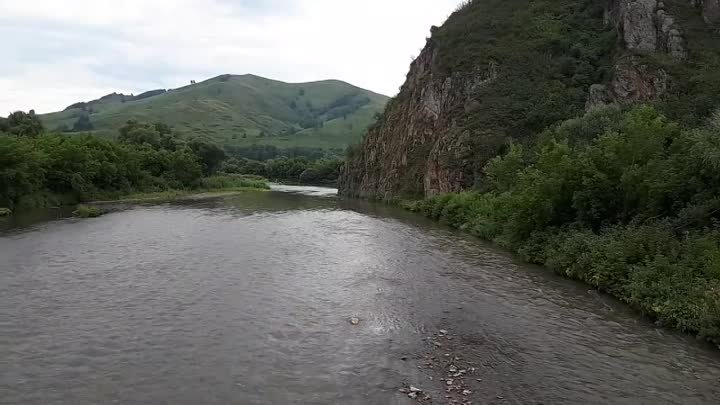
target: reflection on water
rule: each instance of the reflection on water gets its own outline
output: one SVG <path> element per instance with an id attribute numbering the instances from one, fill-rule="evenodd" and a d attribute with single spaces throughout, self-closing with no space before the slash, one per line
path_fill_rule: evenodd
<path id="1" fill-rule="evenodd" d="M 484 243 L 395 208 L 333 197 L 333 190 L 277 187 L 271 192 L 251 192 L 220 199 L 138 207 L 91 220 L 57 219 L 60 215 L 5 223 L 0 239 L 0 404 L 407 404 L 396 388 L 407 382 L 422 386 L 443 403 L 443 382 L 420 373 L 413 362 L 400 359 L 423 351 L 423 339 L 441 326 L 455 330 L 466 344 L 464 355 L 478 364 L 489 391 L 479 393 L 479 403 L 614 404 L 687 404 L 720 403 L 718 353 L 688 337 L 655 328 L 620 305 L 577 284 L 524 264 Z M 350 316 L 362 319 L 357 327 L 348 322 Z"/>
<path id="2" fill-rule="evenodd" d="M 323 187 L 303 186 L 299 186 L 276 184 L 271 185 L 272 190 L 281 192 L 302 194 L 303 195 L 319 197 L 335 197 L 338 193 L 338 189 L 332 188 Z"/>

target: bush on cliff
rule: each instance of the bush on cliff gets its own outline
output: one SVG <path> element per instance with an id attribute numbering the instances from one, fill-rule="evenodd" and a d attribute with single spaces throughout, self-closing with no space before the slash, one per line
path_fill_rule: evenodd
<path id="1" fill-rule="evenodd" d="M 588 113 L 585 117 L 568 121 L 542 134 L 536 143 L 524 148 L 513 144 L 504 156 L 493 159 L 486 167 L 486 189 L 476 192 L 441 195 L 405 205 L 411 209 L 519 252 L 528 260 L 545 265 L 563 275 L 581 280 L 613 295 L 666 324 L 720 342 L 720 177 L 720 132 L 714 123 L 698 129 L 683 129 L 650 107 L 637 107 L 622 113 L 616 106 Z"/>

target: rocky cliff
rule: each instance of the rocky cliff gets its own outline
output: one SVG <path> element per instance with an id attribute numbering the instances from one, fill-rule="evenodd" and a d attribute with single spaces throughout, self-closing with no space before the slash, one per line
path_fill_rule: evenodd
<path id="1" fill-rule="evenodd" d="M 522 143 L 557 122 L 581 114 L 585 109 L 607 103 L 654 103 L 680 120 L 702 120 L 718 104 L 720 49 L 716 27 L 720 24 L 720 0 L 534 0 L 478 0 L 470 2 L 454 13 L 442 27 L 434 27 L 424 49 L 412 64 L 405 83 L 360 145 L 352 150 L 340 181 L 340 193 L 347 196 L 388 200 L 396 198 L 425 196 L 482 186 L 482 170 L 487 161 L 501 152 L 510 140 Z"/>
<path id="2" fill-rule="evenodd" d="M 690 3 L 694 6 L 701 9 L 703 17 L 705 22 L 715 27 L 720 26 L 720 0 L 690 0 Z"/>

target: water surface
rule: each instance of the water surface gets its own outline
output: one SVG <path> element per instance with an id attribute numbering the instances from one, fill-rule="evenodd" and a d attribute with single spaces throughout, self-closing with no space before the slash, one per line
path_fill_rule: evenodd
<path id="1" fill-rule="evenodd" d="M 689 337 L 659 329 L 618 304 L 580 284 L 558 278 L 544 270 L 522 264 L 513 257 L 482 242 L 408 213 L 375 204 L 335 199 L 331 190 L 278 186 L 274 192 L 252 192 L 220 199 L 137 207 L 90 220 L 68 219 L 60 212 L 27 215 L 0 224 L 0 404 L 412 404 L 397 388 L 410 383 L 431 393 L 435 403 L 444 403 L 444 384 L 436 370 L 418 369 L 428 348 L 426 339 L 442 327 L 458 335 L 453 353 L 477 364 L 472 397 L 475 403 L 552 404 L 720 404 L 720 358 L 716 350 Z M 356 327 L 347 322 L 353 316 L 362 320 Z"/>

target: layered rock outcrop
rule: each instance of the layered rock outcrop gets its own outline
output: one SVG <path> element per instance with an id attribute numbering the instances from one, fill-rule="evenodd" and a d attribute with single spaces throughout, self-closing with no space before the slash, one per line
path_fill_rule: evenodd
<path id="1" fill-rule="evenodd" d="M 455 73 L 448 76 L 436 69 L 436 60 L 439 56 L 436 46 L 431 40 L 412 65 L 406 81 L 399 96 L 388 104 L 381 124 L 371 130 L 361 148 L 345 167 L 341 182 L 341 192 L 357 197 L 389 200 L 401 194 L 437 193 L 458 191 L 465 187 L 468 179 L 463 171 L 458 169 L 468 151 L 464 148 L 462 140 L 463 132 L 455 121 L 458 111 L 471 111 L 474 107 L 472 101 L 474 96 L 483 86 L 497 79 L 498 67 L 494 64 L 479 67 L 472 73 Z M 449 165 L 449 160 L 460 164 Z"/>
<path id="2" fill-rule="evenodd" d="M 514 117 L 539 121 L 549 114 L 563 120 L 563 113 L 571 114 L 571 107 L 560 113 L 564 100 L 534 108 L 532 97 L 512 86 L 520 77 L 507 60 L 483 58 L 469 70 L 465 64 L 458 70 L 439 68 L 448 53 L 433 39 L 451 23 L 456 33 L 470 26 L 478 27 L 487 37 L 486 41 L 475 32 L 467 32 L 467 52 L 479 48 L 495 53 L 492 46 L 498 43 L 494 30 L 507 29 L 506 21 L 489 20 L 475 26 L 472 19 L 491 9 L 494 14 L 502 3 L 476 0 L 467 7 L 473 15 L 449 20 L 443 28 L 432 28 L 433 37 L 413 64 L 399 95 L 389 103 L 384 114 L 348 160 L 340 179 L 340 194 L 348 196 L 384 200 L 459 191 L 473 187 L 482 181 L 482 165 L 499 152 L 508 139 L 527 136 L 527 126 L 519 129 Z M 660 0 L 607 0 L 604 19 L 606 26 L 615 28 L 618 42 L 610 74 L 600 83 L 587 87 L 585 108 L 612 103 L 622 104 L 656 102 L 672 91 L 672 76 L 662 63 L 651 63 L 653 55 L 659 55 L 675 64 L 691 63 L 692 56 L 683 25 L 674 13 L 681 10 L 685 19 L 691 12 L 711 25 L 720 22 L 720 0 L 666 0 L 668 4 Z M 527 60 L 522 63 L 536 64 L 537 78 L 524 82 L 540 90 L 549 89 L 558 94 L 558 77 L 544 75 L 543 64 L 564 64 L 563 57 L 554 60 L 546 53 L 545 60 Z M 562 86 L 571 86 L 576 79 L 581 81 L 585 62 L 580 62 L 566 71 L 561 67 L 560 72 L 568 77 Z M 544 31 L 553 29 L 553 21 L 543 14 L 525 21 Z M 504 91 L 517 93 L 526 99 L 512 100 Z M 455 35 L 449 43 L 457 49 L 461 36 Z M 467 124 L 480 114 L 486 121 L 476 119 L 473 127 Z M 517 18 L 517 12 L 504 14 L 506 18 Z M 679 94 L 672 97 L 692 98 L 692 94 Z M 503 103 L 503 109 L 494 109 L 493 103 Z M 598 24 L 602 25 L 604 17 L 601 13 Z M 555 106 L 556 110 L 548 110 L 547 105 Z M 545 81 L 544 85 L 536 85 L 536 81 Z M 515 46 L 511 41 L 503 45 Z M 692 10 L 693 5 L 701 11 Z"/>
<path id="3" fill-rule="evenodd" d="M 619 34 L 626 49 L 637 53 L 664 53 L 673 58 L 684 60 L 689 56 L 685 37 L 682 28 L 667 10 L 664 2 L 656 0 L 611 0 L 605 22 L 614 25 Z M 610 103 L 627 104 L 656 101 L 665 94 L 668 86 L 668 74 L 662 68 L 653 68 L 641 58 L 631 54 L 621 57 L 615 64 L 613 77 L 608 85 L 599 84 L 591 86 L 587 103 L 587 108 Z"/>
<path id="4" fill-rule="evenodd" d="M 667 12 L 663 1 L 653 0 L 613 0 L 610 4 L 608 11 L 609 22 L 613 23 L 622 37 L 627 49 L 640 51 L 655 52 L 665 52 L 676 58 L 687 58 L 687 51 L 682 29 L 675 21 L 674 17 Z"/>

